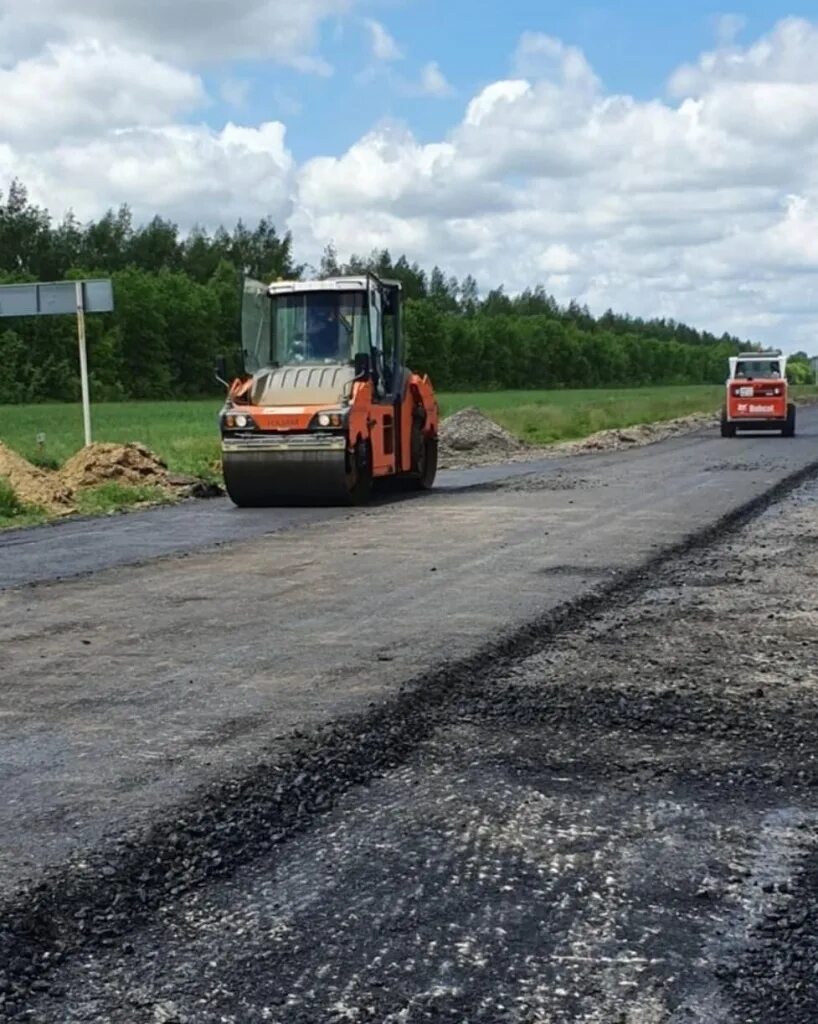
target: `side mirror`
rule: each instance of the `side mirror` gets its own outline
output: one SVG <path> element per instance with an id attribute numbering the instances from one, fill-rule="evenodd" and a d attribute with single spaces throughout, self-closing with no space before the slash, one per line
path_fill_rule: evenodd
<path id="1" fill-rule="evenodd" d="M 227 372 L 226 357 L 223 355 L 219 355 L 216 359 L 214 370 L 215 379 L 220 383 L 226 387 L 230 387 L 227 378 Z"/>
<path id="2" fill-rule="evenodd" d="M 370 375 L 371 369 L 370 356 L 366 353 L 357 353 L 354 358 L 354 371 L 356 380 L 367 379 Z"/>

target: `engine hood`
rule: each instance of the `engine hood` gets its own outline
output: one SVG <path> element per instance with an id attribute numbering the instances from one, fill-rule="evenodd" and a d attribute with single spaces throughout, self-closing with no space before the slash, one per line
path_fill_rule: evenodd
<path id="1" fill-rule="evenodd" d="M 252 404 L 256 406 L 335 406 L 351 394 L 351 385 L 355 378 L 354 367 L 336 364 L 327 366 L 293 366 L 261 371 L 255 375 L 250 393 Z"/>

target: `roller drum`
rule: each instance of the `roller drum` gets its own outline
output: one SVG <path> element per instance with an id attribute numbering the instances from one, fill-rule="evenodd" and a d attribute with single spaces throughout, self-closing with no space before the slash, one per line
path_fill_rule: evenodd
<path id="1" fill-rule="evenodd" d="M 228 495 L 235 504 L 241 507 L 262 507 L 280 505 L 321 504 L 353 504 L 356 498 L 356 474 L 349 469 L 345 443 L 341 441 L 333 446 L 319 449 L 288 448 L 283 445 L 264 447 L 257 444 L 253 447 L 224 443 L 222 456 L 224 480 Z"/>

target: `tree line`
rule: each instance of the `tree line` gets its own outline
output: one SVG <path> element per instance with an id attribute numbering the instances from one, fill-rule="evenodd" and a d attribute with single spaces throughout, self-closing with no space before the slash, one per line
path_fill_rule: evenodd
<path id="1" fill-rule="evenodd" d="M 242 275 L 265 280 L 369 271 L 401 280 L 406 300 L 405 321 L 411 368 L 429 373 L 438 389 L 585 387 L 679 383 L 718 383 L 724 379 L 727 357 L 747 345 L 731 335 L 716 336 L 667 319 L 644 320 L 608 311 L 598 318 L 575 302 L 562 307 L 540 287 L 510 297 L 500 286 L 481 295 L 472 276 L 460 281 L 436 267 L 429 273 L 410 260 L 382 251 L 342 263 L 329 245 L 317 269 L 295 263 L 291 234 L 279 234 L 269 217 L 250 227 L 239 221 L 232 230 L 197 227 L 184 236 L 173 222 L 159 217 L 137 225 L 127 205 L 83 225 L 70 213 L 59 222 L 31 202 L 24 185 L 15 180 L 0 198 L 0 283 L 110 276 L 114 284 L 115 312 L 87 318 L 90 379 L 93 400 L 192 398 L 220 392 L 211 371 L 217 355 L 237 348 Z M 0 318 L 0 404 L 77 399 L 80 389 L 75 327 L 72 317 Z"/>

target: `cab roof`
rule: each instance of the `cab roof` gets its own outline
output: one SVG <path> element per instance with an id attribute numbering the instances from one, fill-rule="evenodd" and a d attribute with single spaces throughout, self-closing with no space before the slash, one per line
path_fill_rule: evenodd
<path id="1" fill-rule="evenodd" d="M 271 283 L 267 290 L 269 295 L 321 291 L 366 291 L 370 289 L 377 289 L 379 285 L 401 288 L 399 281 L 381 279 L 371 274 L 366 275 L 339 276 L 315 280 L 282 280 Z"/>

